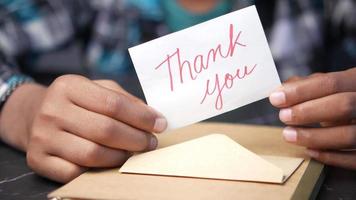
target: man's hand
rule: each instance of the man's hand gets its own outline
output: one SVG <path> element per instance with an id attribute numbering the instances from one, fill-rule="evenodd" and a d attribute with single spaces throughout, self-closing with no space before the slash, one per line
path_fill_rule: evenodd
<path id="1" fill-rule="evenodd" d="M 330 165 L 340 166 L 345 168 L 356 169 L 356 71 L 356 67 L 345 71 L 323 74 L 315 74 L 305 78 L 293 77 L 274 92 L 269 97 L 271 104 L 281 109 L 279 115 L 280 120 L 284 123 L 288 125 L 283 132 L 284 139 L 289 142 L 299 145 L 307 147 L 306 153 L 315 159 Z M 321 127 L 315 128 L 308 127 L 305 125 L 320 123 Z"/>
<path id="2" fill-rule="evenodd" d="M 158 133 L 165 130 L 167 123 L 164 117 L 124 90 L 117 83 L 110 81 L 92 81 L 80 76 L 72 75 L 67 75 L 58 78 L 47 88 L 37 86 L 33 93 L 26 91 L 26 86 L 21 86 L 10 98 L 2 113 L 2 119 L 6 121 L 6 116 L 10 111 L 15 101 L 26 101 L 24 93 L 28 92 L 28 99 L 34 99 L 30 105 L 18 112 L 25 116 L 22 132 L 27 131 L 28 133 L 23 133 L 20 139 L 11 139 L 11 130 L 17 129 L 8 126 L 17 126 L 16 124 L 2 123 L 6 128 L 2 132 L 2 138 L 9 143 L 19 147 L 26 151 L 28 164 L 34 171 L 51 179 L 61 182 L 68 182 L 90 167 L 112 167 L 121 165 L 127 159 L 131 152 L 145 151 L 155 149 L 157 145 L 157 139 L 151 132 Z"/>

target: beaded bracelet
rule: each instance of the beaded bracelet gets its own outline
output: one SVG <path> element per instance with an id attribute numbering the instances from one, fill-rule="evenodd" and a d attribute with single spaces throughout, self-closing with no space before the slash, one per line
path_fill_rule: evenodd
<path id="1" fill-rule="evenodd" d="M 5 82 L 1 85 L 0 86 L 0 108 L 1 110 L 6 101 L 15 90 L 20 86 L 26 83 L 31 83 L 35 81 L 31 78 L 23 75 L 13 75 Z"/>

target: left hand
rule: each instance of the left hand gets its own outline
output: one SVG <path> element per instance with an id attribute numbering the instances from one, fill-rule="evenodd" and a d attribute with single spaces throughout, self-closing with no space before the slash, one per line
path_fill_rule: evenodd
<path id="1" fill-rule="evenodd" d="M 272 105 L 281 109 L 279 115 L 280 120 L 288 126 L 283 131 L 284 139 L 288 142 L 307 147 L 306 153 L 313 158 L 327 164 L 356 170 L 356 67 L 345 71 L 322 74 L 318 73 L 305 78 L 293 77 L 270 95 L 269 99 Z M 306 127 L 305 125 L 318 123 L 322 126 L 316 128 Z"/>

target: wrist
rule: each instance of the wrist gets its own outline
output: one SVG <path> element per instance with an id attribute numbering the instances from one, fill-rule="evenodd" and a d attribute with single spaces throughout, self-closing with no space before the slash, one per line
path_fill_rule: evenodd
<path id="1" fill-rule="evenodd" d="M 32 83 L 27 83 L 29 84 L 24 84 L 18 87 L 8 98 L 4 105 L 0 114 L 0 136 L 2 140 L 10 145 L 15 147 L 21 150 L 26 151 L 31 128 L 33 119 L 41 103 L 45 93 L 46 88 L 38 84 Z"/>

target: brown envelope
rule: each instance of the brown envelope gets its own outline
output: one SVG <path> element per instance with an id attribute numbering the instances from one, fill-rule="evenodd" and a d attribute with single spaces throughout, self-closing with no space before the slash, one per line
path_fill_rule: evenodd
<path id="1" fill-rule="evenodd" d="M 294 172 L 304 159 L 298 158 L 271 156 L 260 157 L 237 143 L 226 135 L 220 134 L 211 134 L 206 136 L 167 147 L 133 156 L 120 168 L 119 172 L 127 173 L 176 176 L 202 178 L 231 180 L 282 183 Z"/>
<path id="2" fill-rule="evenodd" d="M 209 133 L 223 133 L 250 151 L 258 155 L 268 155 L 268 159 L 264 156 L 262 157 L 280 168 L 289 168 L 286 163 L 274 157 L 303 158 L 305 159 L 295 172 L 291 175 L 287 181 L 282 184 L 209 179 L 165 176 L 150 175 L 126 174 L 119 173 L 118 169 L 100 170 L 91 171 L 83 174 L 74 180 L 48 195 L 49 198 L 55 197 L 81 199 L 103 199 L 112 200 L 116 199 L 135 200 L 159 200 L 168 199 L 172 200 L 187 199 L 221 200 L 238 199 L 308 199 L 313 197 L 314 192 L 317 192 L 319 183 L 322 179 L 322 175 L 323 165 L 307 158 L 304 153 L 304 148 L 289 144 L 283 141 L 280 128 L 275 128 L 263 126 L 255 126 L 239 125 L 219 123 L 200 123 L 178 130 L 165 134 L 158 135 L 159 141 L 159 148 L 166 147 L 201 137 Z"/>

